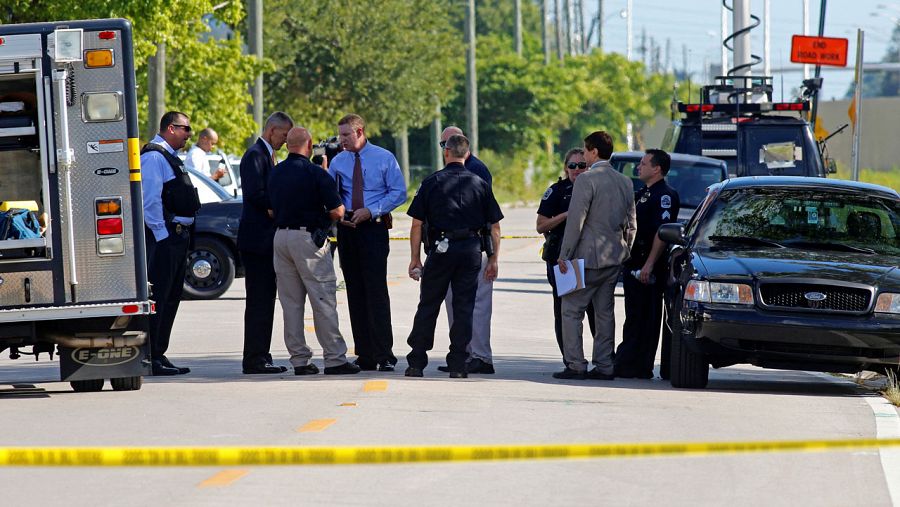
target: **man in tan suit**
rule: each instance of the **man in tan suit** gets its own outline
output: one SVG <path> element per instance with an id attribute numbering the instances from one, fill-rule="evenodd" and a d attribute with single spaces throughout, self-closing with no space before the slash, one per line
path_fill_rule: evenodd
<path id="1" fill-rule="evenodd" d="M 562 273 L 567 272 L 565 260 L 585 259 L 585 288 L 562 296 L 562 323 L 565 370 L 553 374 L 553 378 L 612 380 L 614 376 L 614 367 L 611 357 L 615 340 L 614 289 L 623 262 L 629 258 L 636 231 L 636 219 L 633 186 L 630 179 L 613 168 L 608 161 L 613 151 L 612 139 L 605 131 L 595 131 L 584 139 L 584 159 L 591 167 L 575 181 L 568 213 L 568 218 L 558 264 Z M 596 328 L 593 343 L 592 363 L 596 367 L 588 372 L 581 339 L 583 316 L 590 302 L 594 305 Z"/>

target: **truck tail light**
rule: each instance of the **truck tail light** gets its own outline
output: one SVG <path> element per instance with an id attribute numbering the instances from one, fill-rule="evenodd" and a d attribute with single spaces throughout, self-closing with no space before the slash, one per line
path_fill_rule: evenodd
<path id="1" fill-rule="evenodd" d="M 119 235 L 123 233 L 123 222 L 121 217 L 114 218 L 103 218 L 97 220 L 97 233 L 102 236 L 111 235 Z"/>
<path id="2" fill-rule="evenodd" d="M 95 49 L 85 51 L 84 60 L 84 64 L 86 68 L 95 68 L 112 67 L 114 63 L 113 53 L 112 49 Z"/>
<path id="3" fill-rule="evenodd" d="M 113 215 L 121 215 L 121 199 L 116 198 L 114 199 L 100 199 L 96 201 L 96 212 L 98 216 Z"/>
<path id="4" fill-rule="evenodd" d="M 113 31 L 101 31 L 98 35 L 99 39 L 104 40 L 114 40 L 116 37 L 116 33 Z"/>
<path id="5" fill-rule="evenodd" d="M 122 308 L 122 313 L 125 314 L 134 314 L 138 312 L 140 308 L 139 305 L 124 305 Z"/>

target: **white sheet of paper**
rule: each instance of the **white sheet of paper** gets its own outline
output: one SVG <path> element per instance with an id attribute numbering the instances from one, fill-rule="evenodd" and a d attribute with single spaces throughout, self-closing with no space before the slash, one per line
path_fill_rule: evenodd
<path id="1" fill-rule="evenodd" d="M 565 261 L 568 269 L 565 275 L 561 273 L 558 265 L 553 266 L 558 296 L 562 296 L 571 292 L 584 288 L 584 259 L 577 259 L 570 261 Z"/>

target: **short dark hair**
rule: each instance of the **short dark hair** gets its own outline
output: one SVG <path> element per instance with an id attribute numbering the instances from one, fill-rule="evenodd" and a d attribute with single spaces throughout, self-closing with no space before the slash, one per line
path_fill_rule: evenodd
<path id="1" fill-rule="evenodd" d="M 187 114 L 177 111 L 168 111 L 161 117 L 159 127 L 159 132 L 166 131 L 167 127 L 177 122 L 178 118 L 183 117 L 189 120 L 189 118 Z"/>
<path id="2" fill-rule="evenodd" d="M 663 176 L 667 175 L 669 171 L 671 163 L 671 158 L 669 154 L 663 150 L 659 149 L 648 149 L 644 152 L 652 157 L 650 160 L 652 165 L 659 166 Z"/>
<path id="3" fill-rule="evenodd" d="M 288 114 L 281 111 L 276 111 L 269 116 L 266 121 L 264 127 L 264 131 L 272 127 L 285 128 L 289 129 L 294 126 L 294 122 Z"/>
<path id="4" fill-rule="evenodd" d="M 454 158 L 461 158 L 465 157 L 469 150 L 470 145 L 469 141 L 465 136 L 456 134 L 449 137 L 445 143 L 445 147 Z"/>
<path id="5" fill-rule="evenodd" d="M 608 160 L 611 156 L 613 152 L 613 141 L 610 135 L 604 131 L 595 131 L 584 138 L 584 145 L 586 150 L 598 150 L 598 156 L 602 159 Z"/>

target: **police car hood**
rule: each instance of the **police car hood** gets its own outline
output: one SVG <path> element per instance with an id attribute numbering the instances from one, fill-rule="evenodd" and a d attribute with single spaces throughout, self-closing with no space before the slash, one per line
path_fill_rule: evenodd
<path id="1" fill-rule="evenodd" d="M 736 249 L 708 248 L 696 250 L 708 279 L 727 278 L 745 278 L 762 279 L 795 278 L 826 280 L 864 284 L 883 287 L 888 286 L 900 288 L 900 272 L 897 268 L 898 258 L 893 256 L 839 251 L 813 251 L 796 248 L 766 248 Z"/>

